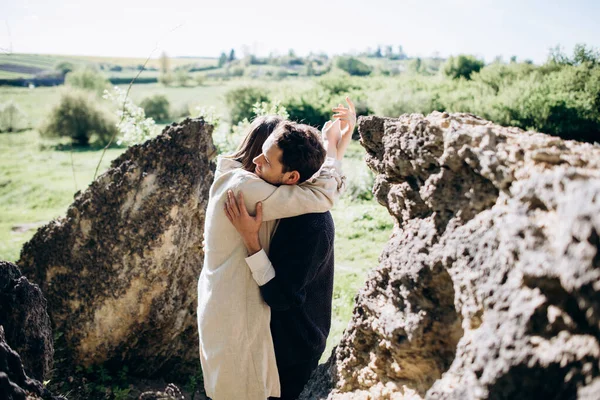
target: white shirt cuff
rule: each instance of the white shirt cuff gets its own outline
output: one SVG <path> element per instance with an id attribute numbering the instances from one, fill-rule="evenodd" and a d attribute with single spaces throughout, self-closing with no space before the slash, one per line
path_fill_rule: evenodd
<path id="1" fill-rule="evenodd" d="M 263 286 L 275 277 L 275 271 L 268 257 L 263 248 L 260 251 L 244 259 L 251 270 L 253 277 L 259 286 Z"/>

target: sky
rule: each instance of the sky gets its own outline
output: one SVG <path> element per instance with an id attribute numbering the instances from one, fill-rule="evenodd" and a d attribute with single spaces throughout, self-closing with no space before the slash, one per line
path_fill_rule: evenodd
<path id="1" fill-rule="evenodd" d="M 472 54 L 489 62 L 499 55 L 507 60 L 512 56 L 540 63 L 545 62 L 550 48 L 559 45 L 569 54 L 577 42 L 600 48 L 600 0 L 444 0 L 348 0 L 344 1 L 306 0 L 287 1 L 281 0 L 197 0 L 193 1 L 175 0 L 162 1 L 150 0 L 0 0 L 0 54 L 7 52 L 128 57 L 157 57 L 164 51 L 170 56 L 198 56 L 215 57 L 234 48 L 238 55 L 248 52 L 262 57 L 271 53 L 286 54 L 290 48 L 300 55 L 321 52 L 336 54 L 356 53 L 379 46 L 401 46 L 410 57 L 427 57 L 436 54 L 443 57 L 459 54 Z"/>

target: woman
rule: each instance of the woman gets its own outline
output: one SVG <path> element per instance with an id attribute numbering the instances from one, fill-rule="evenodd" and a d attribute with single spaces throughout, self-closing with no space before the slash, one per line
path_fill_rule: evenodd
<path id="1" fill-rule="evenodd" d="M 252 124 L 238 151 L 231 156 L 218 158 L 214 183 L 211 187 L 205 225 L 205 259 L 198 285 L 198 320 L 200 343 L 200 354 L 206 392 L 213 400 L 242 399 L 263 399 L 280 396 L 278 373 L 269 326 L 271 310 L 261 298 L 259 285 L 264 278 L 260 272 L 251 272 L 245 262 L 247 252 L 240 236 L 228 219 L 223 209 L 230 191 L 244 191 L 250 198 L 263 200 L 264 207 L 263 222 L 260 232 L 261 243 L 266 252 L 278 218 L 289 217 L 306 213 L 328 211 L 341 190 L 342 180 L 340 176 L 337 147 L 346 148 L 340 139 L 340 121 L 328 122 L 323 130 L 327 140 L 327 158 L 317 177 L 301 185 L 271 185 L 254 174 L 254 161 L 263 155 L 263 145 L 269 136 L 283 121 L 278 116 L 258 117 Z M 253 208 L 254 203 L 247 205 Z"/>

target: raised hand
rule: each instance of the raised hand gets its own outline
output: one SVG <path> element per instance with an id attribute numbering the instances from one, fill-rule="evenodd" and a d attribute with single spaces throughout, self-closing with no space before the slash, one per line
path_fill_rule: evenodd
<path id="1" fill-rule="evenodd" d="M 225 213 L 235 228 L 241 235 L 249 254 L 253 254 L 261 250 L 262 246 L 261 246 L 258 234 L 262 221 L 262 203 L 257 203 L 256 208 L 256 217 L 249 216 L 243 198 L 243 192 L 239 193 L 237 202 L 232 191 L 230 189 L 227 194 L 227 199 L 225 202 Z"/>
<path id="2" fill-rule="evenodd" d="M 337 146 L 337 158 L 342 159 L 351 141 L 353 131 L 356 125 L 356 113 L 354 104 L 349 97 L 345 97 L 348 104 L 348 109 L 341 104 L 333 108 L 334 114 L 331 118 L 337 118 L 340 122 L 340 139 Z"/>

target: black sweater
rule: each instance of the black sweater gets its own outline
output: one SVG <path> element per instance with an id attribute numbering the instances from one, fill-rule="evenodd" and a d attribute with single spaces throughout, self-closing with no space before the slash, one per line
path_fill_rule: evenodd
<path id="1" fill-rule="evenodd" d="M 284 367 L 320 357 L 324 350 L 331 323 L 331 315 L 334 269 L 334 240 L 335 228 L 330 212 L 315 214 L 307 214 L 281 220 L 270 245 L 269 257 L 277 276 L 260 288 L 263 298 L 272 309 L 271 328 L 278 368 Z"/>

